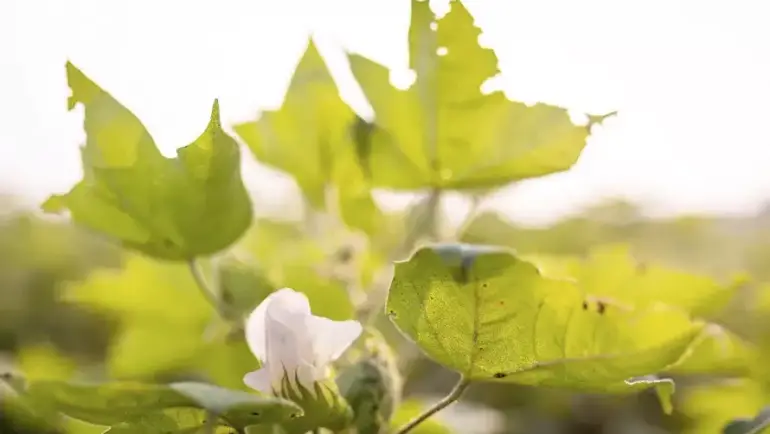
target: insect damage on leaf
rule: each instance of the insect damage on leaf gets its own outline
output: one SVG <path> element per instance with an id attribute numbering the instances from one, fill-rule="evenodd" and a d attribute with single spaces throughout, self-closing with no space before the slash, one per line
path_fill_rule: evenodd
<path id="1" fill-rule="evenodd" d="M 409 35 L 410 68 L 417 74 L 414 84 L 406 90 L 399 90 L 389 84 L 389 72 L 385 67 L 359 55 L 348 55 L 352 70 L 375 112 L 374 124 L 359 123 L 356 137 L 366 172 L 374 185 L 396 189 L 442 188 L 463 190 L 499 187 L 514 181 L 542 176 L 568 169 L 575 163 L 585 145 L 592 128 L 614 114 L 589 115 L 586 125 L 574 125 L 565 109 L 542 103 L 531 106 L 510 100 L 500 91 L 482 93 L 481 86 L 499 73 L 498 60 L 493 50 L 480 46 L 478 41 L 481 31 L 462 2 L 454 1 L 446 15 L 437 20 L 428 2 L 412 0 Z"/>

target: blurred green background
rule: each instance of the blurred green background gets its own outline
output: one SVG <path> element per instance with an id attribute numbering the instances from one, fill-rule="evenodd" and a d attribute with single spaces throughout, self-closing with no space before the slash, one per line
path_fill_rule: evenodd
<path id="1" fill-rule="evenodd" d="M 0 364 L 6 369 L 17 369 L 34 378 L 112 378 L 163 381 L 188 378 L 202 379 L 241 389 L 240 373 L 253 366 L 252 356 L 238 338 L 216 339 L 218 331 L 208 329 L 211 310 L 196 290 L 185 266 L 154 261 L 123 250 L 62 220 L 45 218 L 16 206 L 12 196 L 5 196 L 0 234 Z M 653 261 L 712 276 L 723 281 L 749 275 L 726 310 L 715 313 L 714 320 L 746 339 L 762 344 L 768 337 L 770 293 L 762 283 L 768 280 L 766 264 L 770 258 L 770 211 L 746 218 L 693 216 L 662 220 L 646 218 L 638 207 L 623 201 L 606 201 L 547 227 L 521 227 L 493 213 L 480 213 L 466 226 L 461 238 L 468 242 L 501 244 L 517 248 L 518 252 L 583 257 L 599 246 L 626 244 L 640 262 Z M 459 404 L 439 416 L 435 424 L 424 426 L 420 432 L 499 433 L 719 433 L 729 419 L 754 416 L 768 401 L 765 378 L 749 375 L 739 366 L 730 372 L 677 378 L 674 415 L 664 416 L 652 392 L 629 396 L 594 396 L 553 390 L 493 384 L 475 384 Z M 353 312 L 345 288 L 390 277 L 373 273 L 374 267 L 418 219 L 410 213 L 390 215 L 390 235 L 370 243 L 325 214 L 313 214 L 308 221 L 282 221 L 266 217 L 257 220 L 249 234 L 225 257 L 221 283 L 234 297 L 252 297 L 254 304 L 270 290 L 284 285 L 305 289 L 316 312 L 334 318 L 346 318 Z M 401 410 L 401 419 L 450 390 L 456 376 L 428 360 L 382 319 L 379 323 L 398 353 L 405 378 L 405 404 Z M 25 428 L 10 419 L 13 412 L 1 412 L 0 432 L 12 434 L 47 432 L 36 424 Z M 100 432 L 73 420 L 66 426 L 49 427 L 50 432 L 74 433 Z M 441 224 L 441 231 L 449 233 L 456 229 Z M 409 211 L 420 214 L 420 202 Z"/>

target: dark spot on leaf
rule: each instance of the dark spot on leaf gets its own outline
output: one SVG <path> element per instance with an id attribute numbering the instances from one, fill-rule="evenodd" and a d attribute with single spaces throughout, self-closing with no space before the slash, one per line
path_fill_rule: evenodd
<path id="1" fill-rule="evenodd" d="M 487 288 L 488 286 L 488 284 L 486 283 L 482 283 L 482 288 Z"/>
<path id="2" fill-rule="evenodd" d="M 606 305 L 604 302 L 600 301 L 598 301 L 597 304 L 598 304 L 598 308 L 597 309 L 599 314 L 604 314 L 604 313 L 606 309 Z"/>
<path id="3" fill-rule="evenodd" d="M 583 301 L 582 305 L 582 309 L 585 310 L 589 309 L 588 308 L 588 304 L 587 301 Z"/>
<path id="4" fill-rule="evenodd" d="M 300 415 L 296 413 L 292 413 L 290 416 L 290 418 L 294 419 L 295 418 L 299 418 L 300 416 Z"/>
<path id="5" fill-rule="evenodd" d="M 506 305 L 504 304 L 506 303 L 502 300 L 501 300 L 498 302 L 500 306 Z"/>
<path id="6" fill-rule="evenodd" d="M 260 415 L 260 413 L 258 412 L 252 412 L 251 415 L 255 417 L 259 417 Z"/>
<path id="7" fill-rule="evenodd" d="M 498 372 L 493 375 L 494 378 L 504 378 L 508 375 L 507 374 L 502 372 Z"/>
<path id="8" fill-rule="evenodd" d="M 394 317 L 394 318 L 398 316 L 397 315 L 395 311 L 393 310 L 389 310 L 388 313 L 388 315 Z"/>

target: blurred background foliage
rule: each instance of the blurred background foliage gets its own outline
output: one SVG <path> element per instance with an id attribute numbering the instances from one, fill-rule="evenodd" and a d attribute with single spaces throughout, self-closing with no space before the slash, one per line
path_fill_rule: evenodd
<path id="1" fill-rule="evenodd" d="M 44 218 L 15 206 L 12 197 L 6 196 L 0 232 L 0 364 L 34 378 L 107 378 L 164 381 L 195 378 L 242 390 L 241 373 L 253 367 L 253 357 L 238 334 L 216 321 L 213 312 L 196 289 L 186 266 L 160 262 L 121 249 L 63 220 Z M 735 283 L 738 289 L 726 308 L 707 314 L 732 333 L 769 350 L 770 287 L 765 265 L 770 259 L 770 211 L 750 217 L 691 216 L 665 219 L 647 218 L 639 207 L 623 201 L 606 201 L 546 227 L 524 227 L 493 213 L 482 212 L 463 228 L 462 241 L 508 245 L 524 255 L 569 261 L 624 247 L 641 263 L 653 262 Z M 475 384 L 458 405 L 419 429 L 424 433 L 469 432 L 533 433 L 718 433 L 730 419 L 753 416 L 769 402 L 767 369 L 746 369 L 740 361 L 721 372 L 678 378 L 674 415 L 664 417 L 652 392 L 623 397 L 576 394 L 564 391 L 496 384 Z M 249 233 L 228 253 L 203 264 L 206 276 L 218 279 L 225 299 L 241 300 L 233 305 L 254 305 L 276 287 L 291 286 L 307 293 L 316 312 L 339 320 L 353 316 L 356 293 L 366 287 L 387 286 L 390 275 L 380 267 L 404 239 L 422 204 L 418 199 L 412 209 L 388 216 L 392 221 L 383 242 L 371 241 L 324 213 L 311 213 L 303 222 L 268 217 L 257 219 Z M 422 405 L 449 391 L 456 375 L 426 359 L 381 317 L 376 321 L 398 353 L 405 378 L 405 400 L 393 423 L 397 424 L 419 411 Z M 45 429 L 39 420 L 21 417 L 19 412 L 7 407 L 0 415 L 0 433 L 64 432 L 68 433 L 100 432 L 71 419 Z"/>
<path id="2" fill-rule="evenodd" d="M 642 207 L 620 200 L 601 203 L 545 227 L 526 227 L 484 210 L 484 198 L 495 189 L 525 179 L 566 170 L 577 160 L 591 128 L 572 124 L 564 109 L 544 104 L 529 106 L 507 100 L 501 93 L 481 94 L 479 85 L 498 71 L 495 53 L 476 44 L 479 32 L 468 12 L 459 7 L 439 21 L 439 38 L 425 37 L 436 24 L 426 2 L 414 2 L 409 42 L 418 91 L 397 91 L 388 84 L 386 68 L 355 54 L 350 56 L 351 67 L 376 111 L 374 124 L 359 118 L 340 98 L 334 82 L 312 42 L 299 63 L 281 109 L 263 113 L 257 120 L 233 126 L 235 133 L 261 163 L 283 171 L 296 180 L 298 195 L 287 195 L 285 202 L 304 206 L 300 216 L 263 209 L 254 198 L 255 216 L 247 232 L 226 250 L 200 261 L 202 275 L 218 292 L 223 318 L 206 302 L 186 264 L 155 259 L 127 249 L 66 220 L 23 209 L 9 191 L 0 201 L 0 372 L 18 371 L 30 379 L 107 379 L 163 382 L 197 380 L 246 391 L 241 377 L 256 366 L 237 322 L 273 290 L 288 286 L 307 294 L 315 314 L 339 320 L 353 318 L 377 327 L 392 346 L 404 378 L 404 399 L 391 423 L 400 425 L 451 389 L 457 375 L 431 361 L 394 329 L 381 308 L 393 274 L 392 261 L 403 259 L 424 241 L 456 241 L 507 246 L 538 264 L 543 273 L 591 282 L 590 295 L 624 296 L 613 283 L 625 279 L 645 291 L 635 295 L 634 303 L 655 302 L 655 293 L 712 322 L 712 338 L 693 348 L 698 355 L 669 372 L 677 381 L 673 415 L 663 415 L 653 390 L 629 396 L 605 396 L 502 384 L 474 384 L 459 402 L 418 428 L 414 433 L 477 433 L 610 434 L 719 433 L 734 418 L 753 418 L 770 400 L 770 207 L 752 217 L 690 216 L 663 219 L 646 216 Z M 43 421 L 6 397 L 7 390 L 0 388 L 0 434 L 54 433 L 77 434 L 100 433 L 104 429 L 69 419 Z M 374 187 L 423 192 L 404 210 L 386 212 L 375 200 Z M 448 209 L 447 192 L 462 191 L 472 204 L 464 221 L 453 226 L 445 214 L 467 211 Z M 436 45 L 443 38 L 453 56 L 458 52 L 470 69 L 461 75 Z M 454 107 L 451 122 L 439 123 L 434 115 L 448 113 Z M 140 204 L 154 189 L 132 193 Z M 455 108 L 473 99 L 472 110 Z M 61 206 L 71 206 L 63 195 L 55 201 Z M 588 116 L 589 127 L 604 117 Z M 442 78 L 430 75 L 444 67 Z"/>

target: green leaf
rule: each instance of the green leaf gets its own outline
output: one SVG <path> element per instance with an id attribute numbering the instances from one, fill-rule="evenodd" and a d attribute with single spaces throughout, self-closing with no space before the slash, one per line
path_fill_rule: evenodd
<path id="1" fill-rule="evenodd" d="M 118 333 L 111 342 L 106 363 L 109 376 L 116 378 L 152 377 L 156 373 L 187 367 L 204 344 L 203 334 L 214 316 L 212 308 L 201 295 L 187 268 L 181 264 L 156 261 L 141 255 L 128 255 L 122 269 L 99 269 L 91 273 L 85 281 L 69 286 L 63 296 L 64 300 L 108 314 L 118 322 Z"/>
<path id="2" fill-rule="evenodd" d="M 304 293 L 308 298 L 315 314 L 337 320 L 352 319 L 353 307 L 345 285 L 329 273 L 324 266 L 331 255 L 327 246 L 303 232 L 297 225 L 286 222 L 259 219 L 244 239 L 242 247 L 244 251 L 242 262 L 241 275 L 242 283 L 252 280 L 251 286 L 255 291 L 264 283 L 264 279 L 271 283 L 273 289 L 288 287 Z M 255 293 L 253 300 L 258 302 L 249 308 L 254 308 L 268 293 L 262 288 L 258 297 Z"/>
<path id="3" fill-rule="evenodd" d="M 295 404 L 288 400 L 231 390 L 203 383 L 183 382 L 164 385 L 139 383 L 80 383 L 56 381 L 33 381 L 27 383 L 23 390 L 19 391 L 25 400 L 38 408 L 61 413 L 73 418 L 99 425 L 113 426 L 128 422 L 130 426 L 140 424 L 143 418 L 163 419 L 163 424 L 175 430 L 178 426 L 176 420 L 168 416 L 160 416 L 161 411 L 169 410 L 192 409 L 204 410 L 220 419 L 223 424 L 239 429 L 251 425 L 277 423 L 282 423 L 302 416 L 302 410 Z"/>
<path id="4" fill-rule="evenodd" d="M 70 62 L 66 65 L 68 82 L 72 92 L 69 102 L 70 110 L 79 102 L 85 107 L 86 146 L 82 149 L 84 178 L 66 194 L 51 196 L 42 206 L 46 212 L 57 212 L 68 209 L 76 223 L 118 239 L 126 246 L 157 258 L 173 260 L 182 260 L 213 254 L 226 248 L 240 237 L 250 224 L 252 216 L 251 204 L 240 175 L 240 158 L 238 143 L 221 129 L 218 101 L 214 102 L 209 123 L 204 132 L 192 143 L 178 150 L 174 160 L 164 157 L 143 125 L 131 112 L 93 82 Z"/>
<path id="5" fill-rule="evenodd" d="M 702 382 L 691 386 L 685 389 L 682 395 L 678 410 L 690 423 L 682 430 L 683 434 L 718 433 L 723 431 L 729 423 L 739 419 L 750 420 L 762 410 L 770 400 L 768 390 L 758 383 L 747 379 L 732 379 L 715 382 Z"/>
<path id="6" fill-rule="evenodd" d="M 379 212 L 371 196 L 369 187 L 357 162 L 352 128 L 357 118 L 354 112 L 341 98 L 335 82 L 314 43 L 311 39 L 303 56 L 296 68 L 281 108 L 276 111 L 264 111 L 258 120 L 235 125 L 234 130 L 249 147 L 259 161 L 288 173 L 294 178 L 304 194 L 315 208 L 324 208 L 327 204 L 327 189 L 332 185 L 337 187 L 341 215 L 348 225 L 370 232 L 376 229 Z"/>
<path id="7" fill-rule="evenodd" d="M 422 402 L 415 400 L 409 400 L 402 403 L 398 408 L 390 424 L 391 427 L 394 432 L 402 426 L 409 422 L 423 413 L 427 409 Z M 453 434 L 452 430 L 434 418 L 429 418 L 409 432 L 416 434 Z"/>
<path id="8" fill-rule="evenodd" d="M 764 432 L 770 432 L 770 406 L 766 406 L 754 419 L 741 419 L 735 420 L 726 425 L 723 432 L 725 434 L 760 434 Z"/>
<path id="9" fill-rule="evenodd" d="M 358 55 L 349 55 L 352 71 L 376 113 L 376 126 L 361 138 L 366 171 L 370 175 L 373 185 L 398 189 L 417 189 L 427 187 L 457 189 L 496 188 L 517 180 L 541 176 L 568 169 L 575 163 L 585 145 L 592 125 L 602 121 L 605 116 L 590 116 L 587 126 L 579 126 L 572 123 L 566 110 L 546 104 L 527 105 L 508 100 L 501 91 L 482 95 L 481 85 L 499 72 L 497 58 L 492 50 L 481 47 L 478 42 L 480 31 L 474 24 L 472 17 L 460 1 L 451 2 L 451 11 L 436 23 L 428 1 L 413 0 L 409 36 L 410 67 L 416 74 L 416 82 L 406 91 L 399 90 L 389 85 L 389 72 L 385 67 Z"/>
<path id="10" fill-rule="evenodd" d="M 725 307 L 735 294 L 736 286 L 724 287 L 708 276 L 690 273 L 656 264 L 645 264 L 635 261 L 628 246 L 612 244 L 593 249 L 585 261 L 569 258 L 562 259 L 541 257 L 534 260 L 538 265 L 544 264 L 548 274 L 554 277 L 563 277 L 576 279 L 581 289 L 588 294 L 645 307 L 657 303 L 661 303 L 682 308 L 696 315 L 704 315 L 716 312 Z M 561 266 L 553 263 L 562 262 Z"/>
<path id="11" fill-rule="evenodd" d="M 704 328 L 704 323 L 694 321 L 679 309 L 636 309 L 586 297 L 572 282 L 545 278 L 529 263 L 504 250 L 492 247 L 460 245 L 437 245 L 419 249 L 409 261 L 397 263 L 387 303 L 387 311 L 395 325 L 433 359 L 474 381 L 498 381 L 608 392 L 623 392 L 630 389 L 626 379 L 659 373 L 679 361 Z"/>

